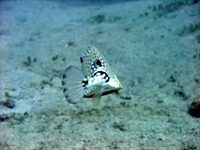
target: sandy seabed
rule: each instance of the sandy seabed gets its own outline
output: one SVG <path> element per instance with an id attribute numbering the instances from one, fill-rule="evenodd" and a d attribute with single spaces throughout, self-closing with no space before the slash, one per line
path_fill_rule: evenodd
<path id="1" fill-rule="evenodd" d="M 54 1 L 50 2 L 21 2 L 16 1 L 12 2 L 0 2 L 0 101 L 0 150 L 110 150 L 114 149 L 131 150 L 200 150 L 200 118 L 194 117 L 188 113 L 188 109 L 195 98 L 200 95 L 200 10 L 200 2 L 170 2 L 148 1 L 126 2 L 109 4 L 87 3 L 87 5 L 75 5 L 75 3 Z M 107 59 L 115 73 L 120 77 L 123 89 L 116 93 L 102 97 L 101 104 L 97 107 L 93 107 L 89 99 L 83 99 L 78 105 L 71 105 L 65 100 L 62 92 L 60 74 L 66 67 L 73 65 L 80 68 L 79 58 L 86 50 L 90 44 L 95 45 Z"/>

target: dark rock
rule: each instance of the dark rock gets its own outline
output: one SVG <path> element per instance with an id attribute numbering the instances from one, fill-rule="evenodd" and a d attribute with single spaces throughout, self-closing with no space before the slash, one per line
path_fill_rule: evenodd
<path id="1" fill-rule="evenodd" d="M 172 74 L 169 79 L 169 82 L 176 82 L 176 80 Z"/>
<path id="2" fill-rule="evenodd" d="M 121 131 L 125 131 L 127 130 L 123 127 L 125 126 L 119 123 L 114 122 L 113 127 L 113 128 L 118 129 Z"/>
<path id="3" fill-rule="evenodd" d="M 14 101 L 10 99 L 5 99 L 7 100 L 2 101 L 0 104 L 8 108 L 12 108 L 11 109 L 15 107 L 15 105 Z"/>
<path id="4" fill-rule="evenodd" d="M 195 117 L 200 118 L 200 95 L 196 97 L 190 106 L 188 111 L 191 116 Z"/>
<path id="5" fill-rule="evenodd" d="M 5 121 L 9 119 L 9 116 L 5 114 L 1 114 L 0 117 L 0 122 L 1 122 Z"/>
<path id="6" fill-rule="evenodd" d="M 178 96 L 182 98 L 184 100 L 188 99 L 190 96 L 186 95 L 184 91 L 185 90 L 180 89 L 182 90 L 175 90 L 174 95 Z"/>

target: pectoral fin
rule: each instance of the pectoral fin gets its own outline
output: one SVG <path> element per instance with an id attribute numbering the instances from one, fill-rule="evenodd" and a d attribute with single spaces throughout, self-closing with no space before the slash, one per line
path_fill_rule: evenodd
<path id="1" fill-rule="evenodd" d="M 100 103 L 103 91 L 103 90 L 101 87 L 100 90 L 99 88 L 93 96 L 91 100 L 91 101 L 93 105 L 94 106 L 98 106 Z"/>

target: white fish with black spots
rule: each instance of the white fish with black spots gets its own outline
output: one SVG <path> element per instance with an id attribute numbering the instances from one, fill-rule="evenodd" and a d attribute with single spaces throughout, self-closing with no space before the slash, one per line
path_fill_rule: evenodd
<path id="1" fill-rule="evenodd" d="M 62 83 L 63 91 L 64 95 L 68 102 L 72 104 L 76 104 L 81 101 L 82 97 L 88 98 L 92 98 L 92 104 L 96 106 L 100 104 L 101 96 L 109 94 L 117 91 L 123 88 L 122 87 L 122 86 L 114 72 L 111 69 L 107 61 L 103 55 L 97 50 L 97 48 L 92 45 L 90 46 L 89 46 L 86 52 L 80 58 L 81 64 L 82 62 L 82 66 L 81 71 L 78 67 L 70 66 L 63 72 L 62 77 Z"/>

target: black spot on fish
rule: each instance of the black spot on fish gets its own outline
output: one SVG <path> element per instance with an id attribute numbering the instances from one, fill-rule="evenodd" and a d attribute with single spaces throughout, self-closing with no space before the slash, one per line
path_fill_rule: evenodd
<path id="1" fill-rule="evenodd" d="M 65 81 L 62 81 L 62 85 L 65 85 L 66 84 Z"/>
<path id="2" fill-rule="evenodd" d="M 88 81 L 82 81 L 83 85 L 84 88 L 88 83 Z"/>
<path id="3" fill-rule="evenodd" d="M 65 75 L 64 73 L 62 77 L 63 77 L 63 79 L 67 77 L 66 73 Z"/>
<path id="4" fill-rule="evenodd" d="M 65 97 L 67 100 L 69 96 L 67 95 L 65 95 Z"/>
<path id="5" fill-rule="evenodd" d="M 68 102 L 73 104 L 73 101 L 70 99 L 67 100 Z"/>
<path id="6" fill-rule="evenodd" d="M 80 57 L 80 62 L 83 63 L 83 59 L 84 58 Z"/>
<path id="7" fill-rule="evenodd" d="M 63 92 L 66 92 L 68 90 L 65 88 L 63 88 Z"/>

